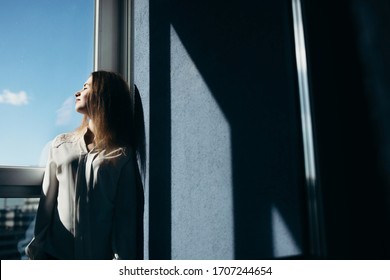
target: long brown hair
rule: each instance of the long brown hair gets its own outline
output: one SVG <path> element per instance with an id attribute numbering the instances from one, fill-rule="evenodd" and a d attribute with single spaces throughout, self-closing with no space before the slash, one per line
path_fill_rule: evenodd
<path id="1" fill-rule="evenodd" d="M 84 131 L 88 124 L 88 118 L 92 119 L 94 124 L 94 137 L 95 147 L 100 150 L 111 150 L 122 147 L 134 147 L 135 143 L 134 126 L 134 96 L 131 92 L 129 87 L 125 80 L 118 74 L 112 72 L 102 71 L 96 71 L 91 73 L 92 79 L 92 92 L 88 95 L 86 105 L 88 114 L 84 116 L 82 123 L 78 130 L 79 132 Z"/>

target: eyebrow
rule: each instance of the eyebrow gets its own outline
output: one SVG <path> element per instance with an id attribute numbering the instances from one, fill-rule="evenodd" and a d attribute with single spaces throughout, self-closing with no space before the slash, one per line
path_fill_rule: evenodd
<path id="1" fill-rule="evenodd" d="M 88 83 L 84 83 L 83 87 L 87 86 L 86 85 L 90 86 L 90 84 Z"/>

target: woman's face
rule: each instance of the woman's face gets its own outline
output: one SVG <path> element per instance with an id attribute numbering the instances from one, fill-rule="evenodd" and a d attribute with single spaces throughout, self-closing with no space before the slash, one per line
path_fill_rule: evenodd
<path id="1" fill-rule="evenodd" d="M 84 82 L 83 88 L 75 93 L 76 100 L 75 101 L 75 110 L 79 113 L 83 114 L 87 114 L 87 105 L 86 107 L 87 100 L 87 96 L 91 93 L 92 89 L 92 77 L 91 75 L 85 83 Z"/>

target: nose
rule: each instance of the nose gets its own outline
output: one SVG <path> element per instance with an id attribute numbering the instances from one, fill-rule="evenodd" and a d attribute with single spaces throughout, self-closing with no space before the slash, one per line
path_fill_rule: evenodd
<path id="1" fill-rule="evenodd" d="M 78 90 L 75 94 L 75 98 L 76 97 L 80 96 L 80 92 Z"/>

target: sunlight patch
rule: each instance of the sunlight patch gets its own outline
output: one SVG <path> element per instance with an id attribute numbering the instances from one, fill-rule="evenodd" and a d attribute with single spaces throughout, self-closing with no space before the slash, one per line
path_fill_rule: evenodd
<path id="1" fill-rule="evenodd" d="M 292 234 L 285 220 L 277 208 L 273 206 L 271 211 L 272 225 L 273 246 L 274 250 L 274 257 L 281 257 L 292 256 L 297 255 L 301 253 L 301 251 Z"/>
<path id="2" fill-rule="evenodd" d="M 171 89 L 171 173 L 171 191 L 173 195 L 171 204 L 172 214 L 172 248 L 171 254 L 173 259 L 234 259 L 234 234 L 232 146 L 230 125 L 214 95 L 191 57 L 173 26 L 171 26 L 171 57 L 170 61 L 171 73 L 170 85 Z M 182 251 L 183 246 L 187 249 Z"/>

